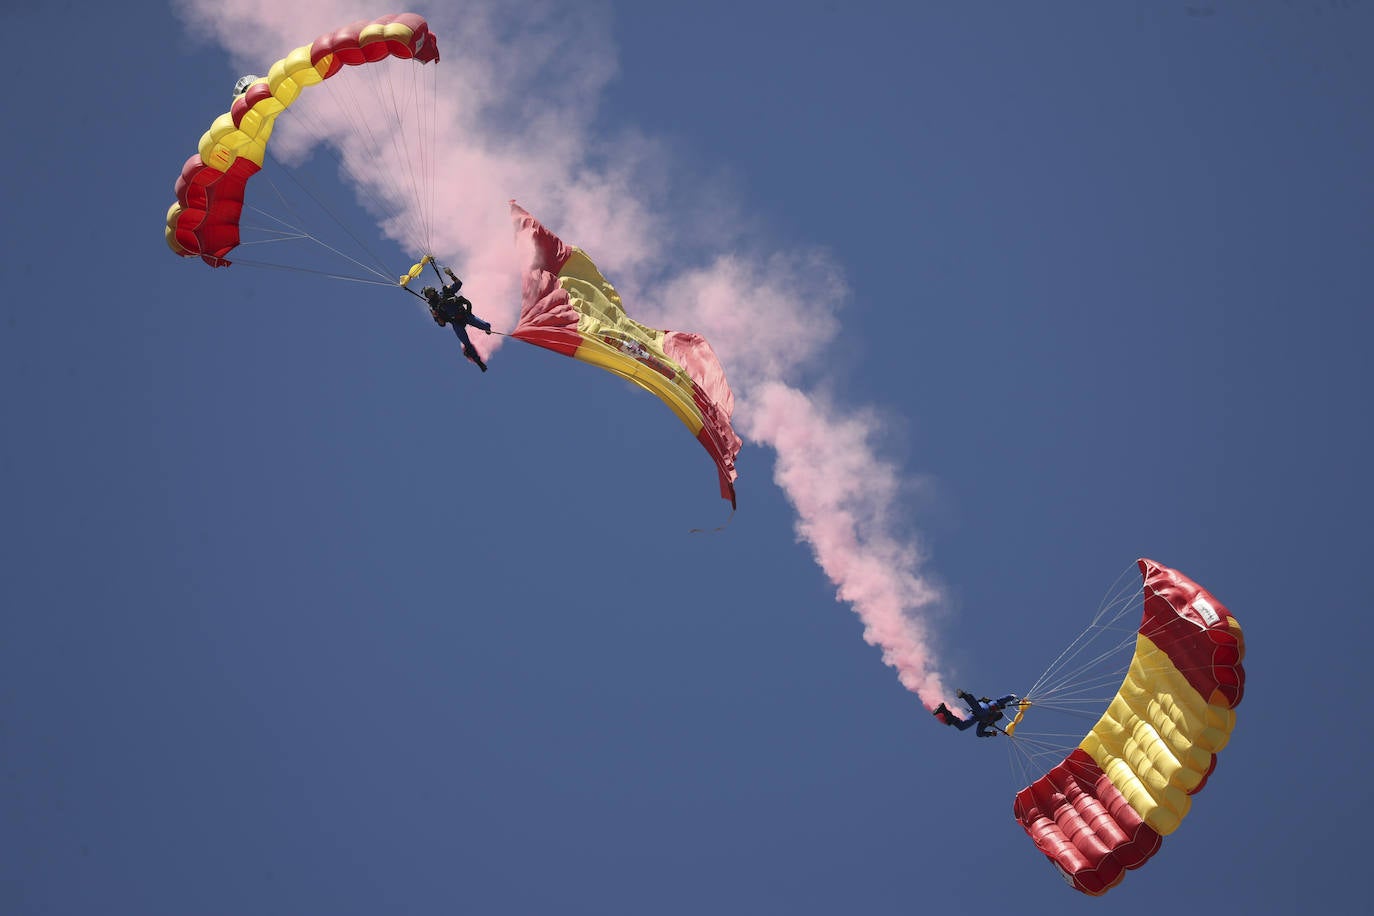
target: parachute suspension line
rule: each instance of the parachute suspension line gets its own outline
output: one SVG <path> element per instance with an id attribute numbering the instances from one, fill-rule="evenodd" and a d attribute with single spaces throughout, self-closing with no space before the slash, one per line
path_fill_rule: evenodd
<path id="1" fill-rule="evenodd" d="M 331 279 L 368 285 L 395 287 L 395 281 L 389 279 L 385 281 L 336 273 L 328 271 L 313 269 L 300 266 L 258 261 L 236 257 L 232 259 L 233 266 L 242 266 L 266 269 L 272 269 L 313 275 Z"/>
<path id="2" fill-rule="evenodd" d="M 1012 736 L 1019 752 L 1029 759 L 1051 766 L 1079 744 L 1082 732 L 1041 732 L 1035 728 L 1044 721 L 1036 721 L 1039 711 L 1095 723 L 1118 692 L 1130 666 L 1137 642 L 1143 595 L 1132 574 L 1136 568 L 1133 563 L 1115 581 L 1105 594 L 1090 622 L 1055 659 L 1024 695 L 1033 705 Z M 1061 718 L 1057 723 L 1052 715 L 1049 726 L 1071 727 Z"/>
<path id="3" fill-rule="evenodd" d="M 425 186 L 429 191 L 427 203 L 428 224 L 426 228 L 428 243 L 432 245 L 434 232 L 438 215 L 437 184 L 438 154 L 438 66 L 440 62 L 436 61 L 431 72 L 426 74 L 426 84 L 429 91 L 429 97 L 424 104 L 429 114 L 427 118 L 422 115 L 418 116 L 423 134 L 421 142 L 421 151 L 426 172 Z"/>
<path id="4" fill-rule="evenodd" d="M 383 224 L 388 233 L 410 246 L 427 247 L 417 213 L 421 196 L 414 186 L 408 190 L 396 173 L 408 167 L 407 153 L 398 145 L 397 135 L 405 132 L 399 113 L 381 86 L 401 66 L 412 70 L 424 67 L 411 61 L 387 60 L 364 66 L 346 67 L 329 81 L 333 91 L 327 96 L 314 96 L 288 109 L 294 124 L 299 124 L 336 163 L 341 173 L 351 176 L 355 188 L 373 214 L 390 221 Z M 338 117 L 327 116 L 332 109 Z"/>
<path id="5" fill-rule="evenodd" d="M 400 204 L 402 229 L 406 245 L 417 244 L 413 214 L 402 204 L 407 196 L 397 180 L 391 165 L 384 155 L 383 144 L 373 126 L 378 111 L 383 111 L 375 85 L 380 76 L 375 72 L 388 62 L 378 62 L 370 67 L 349 67 L 333 78 L 337 83 L 336 98 L 343 111 L 343 123 L 352 142 L 344 142 L 338 137 L 334 138 L 331 151 L 338 158 L 342 171 L 352 177 L 355 185 L 366 198 L 374 214 L 392 214 Z M 369 106 L 360 99 L 359 84 L 370 91 L 374 103 Z"/>
<path id="6" fill-rule="evenodd" d="M 351 229 L 347 222 L 332 210 L 321 197 L 302 181 L 297 169 L 285 165 L 274 153 L 274 160 L 282 166 L 278 171 L 290 178 L 291 182 L 318 207 L 340 229 L 351 239 L 354 245 L 372 261 L 372 266 L 363 264 L 355 258 L 324 242 L 307 231 L 303 226 L 295 226 L 264 210 L 252 206 L 248 208 L 305 235 L 313 242 L 352 262 L 368 272 L 379 277 L 389 276 L 384 269 L 384 262 L 370 246 Z M 306 222 L 282 192 L 271 175 L 259 173 L 259 180 L 265 180 L 283 206 L 294 215 L 298 223 Z"/>
<path id="7" fill-rule="evenodd" d="M 414 162 L 409 153 L 406 130 L 402 118 L 403 109 L 398 102 L 395 85 L 396 73 L 393 67 L 371 67 L 361 82 L 371 95 L 371 110 L 377 111 L 382 119 L 384 141 L 378 139 L 373 123 L 361 113 L 365 107 L 358 102 L 356 95 L 351 96 L 360 115 L 353 121 L 366 129 L 368 142 L 364 148 L 373 156 L 374 174 L 386 176 L 391 188 L 392 208 L 399 207 L 406 244 L 429 250 L 418 211 L 420 206 L 419 192 L 414 173 Z M 398 62 L 408 66 L 415 66 L 404 62 Z"/>
<path id="8" fill-rule="evenodd" d="M 1024 785 L 1029 784 L 1053 765 L 1054 761 L 1065 756 L 1067 747 L 1076 746 L 1078 738 L 1066 743 L 1056 743 L 1017 736 L 1007 735 L 1009 766 L 1012 770 L 1014 778 L 1019 772 L 1020 784 Z"/>
<path id="9" fill-rule="evenodd" d="M 726 530 L 730 525 L 735 515 L 736 509 L 733 505 L 731 511 L 724 522 L 712 528 L 691 528 L 688 533 L 717 533 Z"/>
<path id="10" fill-rule="evenodd" d="M 352 263 L 361 269 L 388 282 L 390 281 L 389 275 L 375 267 L 367 265 L 343 251 L 321 240 L 300 226 L 296 226 L 254 205 L 246 205 L 248 209 L 280 224 L 288 229 L 297 233 L 321 247 Z M 266 180 L 273 189 L 289 208 L 275 183 L 269 175 Z M 355 240 L 368 254 L 372 254 L 362 242 L 353 236 Z M 319 202 L 326 213 L 333 215 L 323 203 Z M 343 226 L 344 230 L 348 232 L 347 226 Z M 335 216 L 335 222 L 340 222 Z M 308 189 L 302 189 L 309 193 Z M 372 255 L 374 262 L 376 257 Z"/>
<path id="11" fill-rule="evenodd" d="M 421 156 L 420 136 L 411 138 L 406 122 L 411 118 L 403 113 L 413 109 L 416 129 L 420 132 L 423 115 L 419 102 L 421 77 L 416 71 L 425 68 L 411 65 L 403 96 L 398 96 L 396 82 L 401 76 L 391 67 L 386 74 L 386 87 L 390 96 L 390 106 L 388 110 L 392 113 L 394 130 L 390 134 L 394 148 L 399 150 L 400 161 L 404 164 L 410 187 L 410 196 L 416 205 L 415 220 L 416 242 L 427 252 L 433 250 L 427 206 L 427 195 L 423 193 L 426 177 Z M 411 152 L 412 141 L 416 146 L 416 153 Z"/>
<path id="12" fill-rule="evenodd" d="M 240 228 L 263 234 L 269 237 L 247 241 L 241 240 L 239 247 L 245 247 L 251 245 L 261 245 L 294 240 L 312 240 L 308 234 L 261 226 L 248 226 L 241 224 Z"/>
<path id="13" fill-rule="evenodd" d="M 390 61 L 400 66 L 370 67 L 363 82 L 370 94 L 374 109 L 379 112 L 388 129 L 384 131 L 385 143 L 378 139 L 370 120 L 361 117 L 355 122 L 367 127 L 368 141 L 366 149 L 372 153 L 377 174 L 385 175 L 390 184 L 393 208 L 399 207 L 401 220 L 406 226 L 407 242 L 427 252 L 432 250 L 422 175 L 417 173 L 419 148 L 412 150 L 412 144 L 418 144 L 419 137 L 412 137 L 412 130 L 421 131 L 425 115 L 418 102 L 425 66 L 409 61 Z M 362 107 L 354 94 L 354 107 L 361 111 Z"/>
<path id="14" fill-rule="evenodd" d="M 1009 739 L 1009 757 L 1014 768 L 1018 763 L 1023 784 L 1029 784 L 1061 760 L 1081 742 L 1081 733 L 1057 733 L 1029 736 L 1019 733 L 1010 736 L 1004 732 L 1004 736 Z"/>
<path id="15" fill-rule="evenodd" d="M 1135 642 L 1138 626 L 1134 620 L 1122 621 L 1124 615 L 1139 608 L 1129 578 L 1131 568 L 1121 574 L 1105 596 L 1091 622 L 1055 660 L 1025 695 L 1039 705 L 1067 691 L 1083 702 L 1082 691 L 1096 686 L 1112 688 L 1111 696 L 1125 671 L 1114 666 L 1112 672 L 1098 672 L 1096 683 L 1084 684 L 1083 679 L 1087 672 L 1113 658 Z M 1114 638 L 1104 646 L 1102 638 L 1114 634 Z M 1090 651 L 1094 654 L 1085 658 L 1080 656 Z"/>
<path id="16" fill-rule="evenodd" d="M 1113 625 L 1123 613 L 1119 610 L 1108 624 L 1103 624 L 1101 613 L 1083 630 L 1046 671 L 1036 683 L 1029 694 L 1032 698 L 1036 697 L 1046 684 L 1056 679 L 1062 680 L 1066 677 L 1071 677 L 1134 640 L 1136 629 L 1122 627 L 1118 636 L 1119 643 L 1104 650 L 1098 649 L 1098 656 L 1083 660 L 1077 658 L 1106 633 L 1114 629 Z M 1076 669 L 1069 669 L 1070 664 L 1077 665 Z"/>

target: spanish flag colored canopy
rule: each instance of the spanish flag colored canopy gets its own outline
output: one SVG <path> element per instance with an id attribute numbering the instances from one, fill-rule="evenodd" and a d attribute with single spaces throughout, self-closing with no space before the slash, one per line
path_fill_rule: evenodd
<path id="1" fill-rule="evenodd" d="M 211 266 L 227 266 L 226 254 L 240 243 L 239 225 L 247 181 L 261 169 L 276 118 L 296 101 L 302 90 L 331 78 L 343 67 L 370 64 L 393 56 L 423 64 L 439 61 L 437 39 L 429 30 L 425 19 L 414 13 L 402 13 L 354 23 L 298 48 L 272 65 L 267 75 L 252 82 L 235 99 L 230 110 L 216 118 L 200 139 L 198 152 L 187 160 L 174 189 L 177 199 L 166 215 L 166 241 L 176 255 L 199 256 Z"/>
<path id="2" fill-rule="evenodd" d="M 1037 846 L 1076 889 L 1092 895 L 1101 895 L 1121 881 L 1126 870 L 1139 867 L 1161 847 L 1162 837 L 1175 831 L 1215 767 L 1217 754 L 1229 741 L 1244 686 L 1244 641 L 1239 623 L 1208 591 L 1184 575 L 1145 558 L 1138 562 L 1144 581 L 1144 608 L 1131 666 L 1118 694 L 1093 729 L 1066 759 L 1016 795 L 1013 812 Z"/>
<path id="3" fill-rule="evenodd" d="M 735 459 L 742 443 L 732 428 L 733 395 L 717 357 L 708 342 L 697 334 L 653 329 L 637 323 L 624 312 L 619 295 L 584 252 L 563 242 L 513 201 L 511 207 L 517 238 L 528 260 L 524 268 L 521 316 L 510 336 L 606 369 L 648 390 L 667 404 L 710 454 L 718 469 L 721 496 L 735 505 Z"/>

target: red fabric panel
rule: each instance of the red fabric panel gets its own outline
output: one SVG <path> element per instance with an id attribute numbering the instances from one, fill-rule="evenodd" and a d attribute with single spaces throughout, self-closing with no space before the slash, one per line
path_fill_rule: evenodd
<path id="1" fill-rule="evenodd" d="M 1121 881 L 1126 870 L 1138 868 L 1160 848 L 1163 838 L 1140 817 L 1087 753 L 1076 748 L 1064 761 L 1017 794 L 1013 812 L 1039 849 L 1058 867 L 1072 886 L 1089 895 L 1101 895 Z"/>
<path id="2" fill-rule="evenodd" d="M 249 159 L 241 157 L 225 173 L 204 164 L 197 153 L 188 159 L 175 187 L 178 202 L 182 209 L 176 220 L 175 237 L 188 255 L 200 255 L 210 267 L 227 266 L 230 262 L 223 257 L 240 242 L 238 224 L 242 209 L 246 181 L 260 169 Z"/>
<path id="3" fill-rule="evenodd" d="M 734 432 L 728 416 L 722 420 L 719 407 L 701 387 L 693 382 L 693 401 L 706 421 L 697 435 L 698 440 L 713 458 L 718 470 L 721 496 L 731 502 L 732 509 L 737 508 L 736 491 L 733 483 L 734 475 L 734 456 L 740 448 L 741 440 Z"/>
<path id="4" fill-rule="evenodd" d="M 665 354 L 682 366 L 693 380 L 693 399 L 704 421 L 704 427 L 698 437 L 716 462 L 721 478 L 722 496 L 736 505 L 733 481 L 736 477 L 734 459 L 743 443 L 733 429 L 732 418 L 734 399 L 723 369 L 713 349 L 705 338 L 693 333 L 677 331 L 665 331 L 663 343 Z"/>
<path id="5" fill-rule="evenodd" d="M 714 433 L 709 423 L 703 425 L 696 438 L 711 455 L 717 467 L 721 497 L 730 501 L 733 509 L 737 507 L 735 487 L 727 471 L 727 460 L 720 448 L 719 437 Z M 696 400 L 700 406 L 701 400 L 698 392 Z"/>
<path id="6" fill-rule="evenodd" d="M 1139 559 L 1139 564 L 1144 580 L 1144 611 L 1140 631 L 1168 655 L 1176 667 L 1205 700 L 1216 703 L 1215 694 L 1219 693 L 1223 704 L 1234 707 L 1242 700 L 1244 685 L 1243 659 L 1244 643 L 1239 626 L 1231 626 L 1231 613 L 1204 588 L 1183 574 L 1148 559 Z M 1197 605 L 1201 598 L 1215 616 L 1214 621 Z"/>
<path id="7" fill-rule="evenodd" d="M 355 22 L 336 31 L 321 36 L 311 45 L 311 63 L 316 64 L 327 55 L 334 55 L 324 78 L 332 77 L 343 65 L 354 66 L 383 59 L 390 56 L 427 63 L 439 60 L 436 36 L 429 32 L 427 22 L 420 16 L 411 12 L 380 17 L 376 20 Z M 360 33 L 369 26 L 374 24 L 388 24 L 398 21 L 410 28 L 412 34 L 409 44 L 389 39 L 360 44 Z"/>
<path id="8" fill-rule="evenodd" d="M 571 248 L 511 200 L 512 213 L 518 238 L 527 238 L 532 248 L 528 253 L 528 262 L 522 281 L 522 312 L 511 337 L 570 356 L 574 355 L 583 338 L 578 332 L 580 314 L 571 304 L 568 292 L 558 283 L 558 274 L 571 255 Z"/>
<path id="9" fill-rule="evenodd" d="M 571 255 L 573 247 L 568 245 L 512 200 L 508 202 L 511 208 L 515 231 L 518 239 L 522 232 L 528 232 L 533 248 L 530 254 L 528 270 L 533 271 L 545 271 L 557 277 Z"/>
<path id="10" fill-rule="evenodd" d="M 241 95 L 235 98 L 230 110 L 231 117 L 236 127 L 241 127 L 243 116 L 262 100 L 272 97 L 272 92 L 266 82 L 257 82 Z"/>
<path id="11" fill-rule="evenodd" d="M 582 335 L 574 329 L 560 327 L 527 327 L 515 329 L 510 336 L 573 358 L 583 339 Z"/>

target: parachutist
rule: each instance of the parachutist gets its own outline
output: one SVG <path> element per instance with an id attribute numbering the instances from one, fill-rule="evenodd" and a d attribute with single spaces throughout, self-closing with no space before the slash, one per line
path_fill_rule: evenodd
<path id="1" fill-rule="evenodd" d="M 995 727 L 995 723 L 1003 718 L 1003 709 L 1017 702 L 1018 698 L 1014 695 L 1009 694 L 994 700 L 984 697 L 977 699 L 967 692 L 960 690 L 958 695 L 969 709 L 970 715 L 968 719 L 961 718 L 948 709 L 942 701 L 933 712 L 934 716 L 947 725 L 952 725 L 962 731 L 976 725 L 978 737 L 994 737 L 1000 730 Z"/>
<path id="2" fill-rule="evenodd" d="M 474 315 L 471 301 L 458 294 L 463 282 L 446 266 L 443 270 L 453 282 L 442 287 L 442 292 L 430 286 L 423 287 L 422 294 L 428 304 L 432 317 L 439 326 L 451 325 L 462 346 L 463 355 L 478 366 L 485 373 L 487 367 L 469 339 L 466 327 L 471 325 L 491 334 L 491 325 Z"/>

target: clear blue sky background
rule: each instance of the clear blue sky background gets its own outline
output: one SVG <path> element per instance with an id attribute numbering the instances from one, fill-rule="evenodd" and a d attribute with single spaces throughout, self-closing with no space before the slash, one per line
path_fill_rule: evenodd
<path id="1" fill-rule="evenodd" d="M 709 462 L 658 403 L 609 377 L 529 347 L 507 346 L 480 376 L 421 315 L 372 290 L 249 271 L 211 271 L 167 253 L 160 226 L 176 173 L 237 74 L 219 48 L 193 41 L 170 10 L 154 3 L 49 5 L 7 46 L 0 378 L 0 910 L 7 914 L 754 914 L 1082 912 L 1353 912 L 1364 907 L 1371 739 L 1358 712 L 1370 687 L 1370 293 L 1374 253 L 1374 10 L 1366 3 L 705 3 L 690 9 L 624 1 L 607 8 L 622 68 L 602 111 L 608 129 L 635 128 L 672 142 L 684 171 L 723 175 L 781 246 L 821 246 L 844 267 L 854 295 L 828 366 L 843 401 L 887 417 L 882 453 L 923 484 L 903 509 L 952 600 L 937 635 L 953 685 L 987 693 L 1025 689 L 1081 626 L 1117 575 L 1142 554 L 1182 569 L 1209 587 L 1245 625 L 1249 682 L 1235 737 L 1189 819 L 1153 861 L 1098 903 L 1066 889 L 1010 816 L 1015 780 L 1003 747 L 939 728 L 896 681 L 796 539 L 766 449 L 741 453 L 740 512 L 722 536 L 685 533 L 722 515 Z M 585 487 L 572 502 L 546 470 L 549 449 L 585 463 Z"/>

